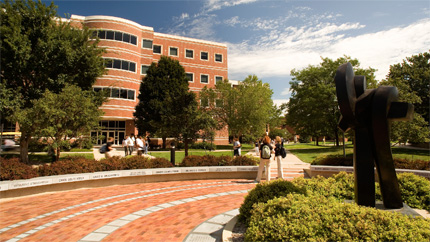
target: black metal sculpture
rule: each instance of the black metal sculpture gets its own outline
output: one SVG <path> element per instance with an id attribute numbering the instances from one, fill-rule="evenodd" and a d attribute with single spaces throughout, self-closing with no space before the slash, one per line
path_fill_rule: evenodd
<path id="1" fill-rule="evenodd" d="M 397 120 L 411 120 L 413 112 L 413 105 L 408 103 L 396 102 L 398 95 L 397 87 L 387 86 L 381 86 L 376 89 L 366 89 L 366 80 L 364 76 L 354 76 L 354 72 L 351 64 L 347 62 L 339 67 L 335 76 L 336 92 L 341 115 L 339 126 L 344 132 L 351 128 L 355 130 L 354 152 L 355 200 L 357 204 L 371 207 L 375 207 L 375 181 L 374 166 L 376 165 L 384 207 L 392 209 L 402 208 L 403 204 L 400 192 L 391 151 L 390 140 L 390 121 Z"/>

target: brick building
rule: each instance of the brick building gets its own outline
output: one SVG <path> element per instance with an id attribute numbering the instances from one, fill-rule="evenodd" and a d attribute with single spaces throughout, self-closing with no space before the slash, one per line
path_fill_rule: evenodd
<path id="1" fill-rule="evenodd" d="M 107 65 L 108 73 L 97 79 L 93 86 L 94 90 L 110 89 L 110 100 L 100 108 L 105 112 L 100 124 L 102 129 L 100 133 L 92 132 L 92 136 L 102 135 L 115 138 L 115 144 L 120 144 L 125 134 L 137 133 L 133 118 L 133 113 L 138 102 L 138 95 L 141 81 L 151 63 L 159 60 L 162 55 L 168 56 L 179 61 L 184 68 L 190 81 L 189 86 L 191 91 L 198 92 L 205 86 L 214 87 L 216 82 L 228 78 L 227 59 L 227 48 L 225 44 L 190 38 L 154 32 L 152 27 L 143 26 L 132 21 L 116 17 L 106 16 L 82 16 L 72 15 L 70 21 L 77 26 L 84 26 L 96 30 L 95 34 L 100 38 L 99 46 L 106 48 L 107 52 L 103 57 L 110 60 Z M 216 133 L 215 144 L 228 144 L 228 131 L 225 129 Z"/>

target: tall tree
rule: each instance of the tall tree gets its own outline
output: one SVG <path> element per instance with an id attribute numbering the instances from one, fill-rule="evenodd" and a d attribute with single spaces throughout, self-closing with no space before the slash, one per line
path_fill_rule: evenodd
<path id="1" fill-rule="evenodd" d="M 200 95 L 210 99 L 210 103 L 213 107 L 214 115 L 222 125 L 227 125 L 229 130 L 229 135 L 238 137 L 245 136 L 251 140 L 261 136 L 265 131 L 266 124 L 273 120 L 273 114 L 277 109 L 271 98 L 273 92 L 268 84 L 263 82 L 254 75 L 250 75 L 233 88 L 227 79 L 217 84 L 215 90 L 211 89 L 203 89 Z"/>
<path id="2" fill-rule="evenodd" d="M 402 143 L 410 142 L 415 143 L 428 142 L 429 138 L 429 115 L 430 93 L 429 87 L 430 83 L 430 52 L 425 52 L 407 58 L 401 63 L 391 65 L 387 79 L 382 81 L 379 85 L 388 85 L 397 87 L 399 94 L 399 101 L 412 103 L 414 106 L 414 119 L 410 122 L 393 122 L 392 127 L 392 141 Z"/>
<path id="3" fill-rule="evenodd" d="M 31 0 L 18 0 L 14 1 L 6 0 L 0 4 L 1 29 L 1 60 L 2 66 L 1 73 L 2 83 L 6 88 L 17 91 L 23 103 L 19 108 L 23 109 L 32 107 L 33 101 L 39 99 L 47 89 L 58 94 L 67 83 L 74 84 L 88 91 L 94 83 L 97 77 L 102 75 L 105 71 L 102 55 L 105 50 L 98 47 L 97 42 L 91 39 L 92 32 L 86 28 L 80 29 L 72 27 L 69 21 L 64 22 L 57 16 L 55 4 L 47 6 L 40 1 L 35 2 Z M 21 162 L 28 162 L 28 144 L 31 138 L 33 129 L 25 127 L 23 123 L 18 123 L 21 133 L 20 143 L 21 151 Z M 13 122 L 18 121 L 14 114 L 7 118 Z"/>
<path id="4" fill-rule="evenodd" d="M 310 136 L 317 138 L 323 136 L 331 136 L 336 138 L 336 144 L 339 145 L 338 121 L 340 116 L 336 95 L 336 90 L 334 80 L 337 68 L 342 64 L 348 62 L 352 64 L 356 75 L 363 75 L 366 77 L 367 87 L 372 88 L 376 87 L 376 82 L 374 72 L 377 70 L 370 68 L 364 69 L 360 68 L 360 62 L 356 59 L 351 59 L 348 55 L 334 60 L 327 58 L 322 58 L 322 62 L 317 66 L 308 65 L 308 67 L 298 71 L 294 69 L 290 72 L 293 77 L 293 81 L 289 84 L 292 95 L 287 105 L 288 113 L 286 117 L 287 124 L 295 129 L 298 134 Z"/>
<path id="5" fill-rule="evenodd" d="M 163 149 L 166 145 L 166 137 L 182 137 L 186 145 L 203 126 L 199 122 L 203 120 L 197 104 L 195 94 L 189 91 L 188 80 L 185 75 L 185 71 L 178 61 L 168 57 L 162 56 L 158 63 L 152 63 L 147 72 L 147 74 L 143 79 L 140 87 L 139 102 L 137 106 L 134 115 L 136 119 L 136 123 L 139 133 L 149 132 L 159 134 L 163 140 Z"/>
<path id="6" fill-rule="evenodd" d="M 67 138 L 90 134 L 89 132 L 97 127 L 103 113 L 99 108 L 106 99 L 102 93 L 95 93 L 91 90 L 87 91 L 83 91 L 79 87 L 71 85 L 67 85 L 61 92 L 57 94 L 47 90 L 40 99 L 33 100 L 33 107 L 22 109 L 17 112 L 19 118 L 18 122 L 23 123 L 29 122 L 24 126 L 34 128 L 34 136 L 45 138 L 50 146 L 56 150 L 56 161 L 60 156 L 60 151 L 65 142 L 69 142 Z"/>

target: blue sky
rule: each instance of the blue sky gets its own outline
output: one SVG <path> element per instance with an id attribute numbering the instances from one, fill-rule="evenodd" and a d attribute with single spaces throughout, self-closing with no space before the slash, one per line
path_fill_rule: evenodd
<path id="1" fill-rule="evenodd" d="M 166 33 L 224 43 L 228 45 L 228 58 L 229 78 L 233 80 L 243 80 L 248 74 L 254 74 L 269 84 L 274 92 L 272 99 L 278 104 L 286 102 L 290 96 L 289 90 L 290 74 L 291 69 L 301 70 L 309 65 L 319 65 L 322 56 L 334 59 L 346 55 L 357 58 L 363 68 L 370 67 L 378 69 L 376 74 L 378 81 L 386 77 L 390 65 L 395 64 L 412 55 L 430 50 L 430 1 L 409 0 L 405 1 L 371 0 L 359 1 L 339 0 L 329 1 L 311 0 L 307 1 L 273 0 L 175 0 L 168 1 L 160 0 L 109 1 L 97 0 L 76 1 L 72 0 L 58 0 L 53 3 L 58 6 L 58 14 L 63 18 L 67 13 L 86 16 L 95 15 L 105 15 L 119 17 L 131 20 L 145 26 L 153 27 L 156 32 Z"/>

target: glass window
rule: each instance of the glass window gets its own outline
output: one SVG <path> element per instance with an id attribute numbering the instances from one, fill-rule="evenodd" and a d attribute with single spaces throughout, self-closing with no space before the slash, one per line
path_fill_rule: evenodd
<path id="1" fill-rule="evenodd" d="M 186 50 L 186 57 L 189 58 L 193 58 L 193 50 Z"/>
<path id="2" fill-rule="evenodd" d="M 119 89 L 117 88 L 112 88 L 111 91 L 111 97 L 114 98 L 119 98 Z"/>
<path id="3" fill-rule="evenodd" d="M 116 126 L 116 121 L 108 121 L 110 130 L 111 128 L 115 128 Z"/>
<path id="4" fill-rule="evenodd" d="M 194 82 L 194 77 L 193 73 L 186 73 L 186 75 L 187 79 L 191 82 Z"/>
<path id="5" fill-rule="evenodd" d="M 122 34 L 123 36 L 122 32 L 115 32 L 115 40 L 120 41 L 122 41 Z"/>
<path id="6" fill-rule="evenodd" d="M 127 99 L 127 90 L 125 89 L 121 89 L 120 92 L 120 98 L 125 99 Z"/>
<path id="7" fill-rule="evenodd" d="M 98 37 L 101 39 L 105 39 L 106 37 L 106 31 L 102 30 L 99 30 L 98 33 Z"/>
<path id="8" fill-rule="evenodd" d="M 123 41 L 129 43 L 130 41 L 130 35 L 125 33 L 123 35 Z"/>
<path id="9" fill-rule="evenodd" d="M 218 62 L 222 62 L 222 54 L 215 54 L 215 61 Z"/>
<path id="10" fill-rule="evenodd" d="M 96 92 L 99 92 L 103 89 L 100 87 L 95 87 L 92 89 Z"/>
<path id="11" fill-rule="evenodd" d="M 134 72 L 136 72 L 136 63 L 130 62 L 129 65 L 129 71 Z"/>
<path id="12" fill-rule="evenodd" d="M 108 129 L 108 121 L 106 120 L 102 120 L 100 125 L 101 127 L 106 129 L 107 127 Z"/>
<path id="13" fill-rule="evenodd" d="M 117 59 L 113 60 L 113 68 L 117 69 L 121 69 L 121 60 L 115 60 Z"/>
<path id="14" fill-rule="evenodd" d="M 127 99 L 134 100 L 135 92 L 134 90 L 127 90 L 128 96 L 127 94 Z"/>
<path id="15" fill-rule="evenodd" d="M 125 128 L 125 121 L 118 121 L 118 128 Z"/>
<path id="16" fill-rule="evenodd" d="M 146 74 L 149 68 L 149 66 L 147 65 L 141 65 L 141 73 L 142 75 Z"/>
<path id="17" fill-rule="evenodd" d="M 178 48 L 172 47 L 170 47 L 169 50 L 169 55 L 174 56 L 178 56 Z"/>
<path id="18" fill-rule="evenodd" d="M 208 52 L 201 52 L 201 59 L 204 60 L 208 60 Z"/>
<path id="19" fill-rule="evenodd" d="M 112 39 L 113 41 L 114 37 L 114 32 L 112 31 L 107 31 L 106 35 L 106 39 Z"/>
<path id="20" fill-rule="evenodd" d="M 152 47 L 153 41 L 151 40 L 147 40 L 143 39 L 142 42 L 142 48 L 147 48 L 152 49 Z"/>
<path id="21" fill-rule="evenodd" d="M 137 37 L 132 35 L 131 38 L 131 44 L 137 45 Z"/>
<path id="22" fill-rule="evenodd" d="M 122 61 L 122 65 L 121 69 L 125 70 L 129 70 L 129 62 L 127 61 Z"/>
<path id="23" fill-rule="evenodd" d="M 113 60 L 111 59 L 104 59 L 106 68 L 113 68 Z"/>
<path id="24" fill-rule="evenodd" d="M 161 54 L 161 52 L 162 46 L 158 45 L 153 45 L 153 53 L 160 54 Z"/>
<path id="25" fill-rule="evenodd" d="M 222 82 L 223 78 L 224 77 L 218 76 L 215 77 L 216 83 L 221 82 Z"/>
<path id="26" fill-rule="evenodd" d="M 209 79 L 208 75 L 201 75 L 201 79 L 200 82 L 203 83 L 209 83 Z"/>

